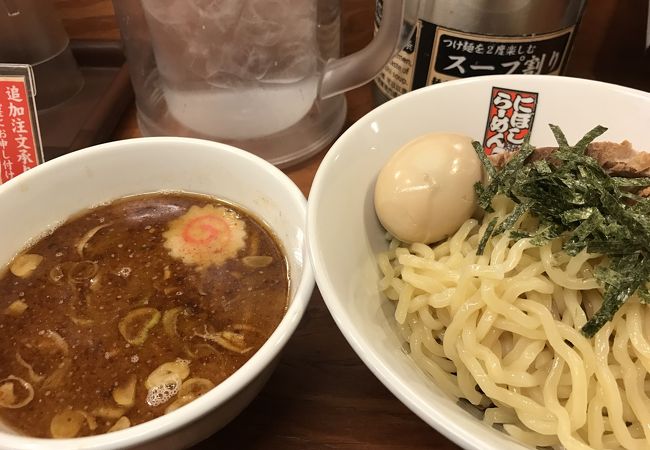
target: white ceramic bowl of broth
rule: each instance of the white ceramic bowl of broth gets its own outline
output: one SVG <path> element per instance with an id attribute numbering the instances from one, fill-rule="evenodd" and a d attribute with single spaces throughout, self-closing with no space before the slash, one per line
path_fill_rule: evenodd
<path id="1" fill-rule="evenodd" d="M 281 351 L 300 321 L 310 298 L 314 284 L 312 270 L 308 261 L 305 239 L 306 200 L 295 184 L 279 170 L 265 161 L 244 151 L 214 142 L 174 137 L 160 137 L 120 141 L 97 146 L 64 156 L 35 168 L 0 187 L 0 264 L 4 265 L 31 240 L 75 214 L 99 204 L 134 194 L 164 191 L 181 191 L 208 195 L 237 205 L 263 222 L 275 234 L 287 258 L 290 281 L 289 303 L 285 316 L 265 344 L 238 370 L 215 388 L 184 407 L 148 422 L 117 432 L 68 440 L 40 439 L 16 435 L 0 422 L 0 448 L 12 450 L 42 448 L 56 449 L 163 448 L 185 448 L 211 435 L 226 424 L 248 405 L 262 388 L 274 369 Z"/>
<path id="2" fill-rule="evenodd" d="M 405 345 L 395 321 L 395 305 L 378 291 L 380 275 L 375 256 L 388 248 L 385 233 L 376 216 L 373 202 L 375 181 L 380 170 L 396 150 L 415 138 L 431 132 L 448 132 L 464 134 L 482 142 L 490 127 L 489 112 L 495 113 L 495 89 L 522 91 L 524 97 L 537 93 L 536 110 L 532 124 L 532 144 L 542 146 L 556 143 L 547 124 L 559 124 L 572 144 L 599 123 L 609 128 L 601 139 L 618 142 L 628 139 L 637 150 L 650 150 L 650 94 L 597 82 L 550 76 L 501 76 L 475 78 L 424 88 L 397 98 L 373 110 L 348 129 L 334 144 L 319 168 L 310 193 L 308 209 L 308 243 L 318 286 L 328 307 L 338 326 L 358 355 L 379 379 L 408 407 L 423 420 L 463 448 L 481 450 L 495 450 L 527 448 L 505 434 L 482 423 L 471 410 L 464 409 L 419 368 L 405 350 Z"/>

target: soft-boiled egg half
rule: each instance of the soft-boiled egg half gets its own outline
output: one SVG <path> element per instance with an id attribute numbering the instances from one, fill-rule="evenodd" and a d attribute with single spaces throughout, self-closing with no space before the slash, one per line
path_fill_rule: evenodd
<path id="1" fill-rule="evenodd" d="M 453 234 L 476 211 L 475 183 L 482 181 L 483 175 L 482 165 L 472 145 L 472 138 L 463 135 L 447 133 L 431 133 L 420 137 L 406 144 L 395 153 L 379 173 L 375 188 L 374 202 L 377 215 L 384 228 L 402 242 L 414 242 L 433 243 Z"/>

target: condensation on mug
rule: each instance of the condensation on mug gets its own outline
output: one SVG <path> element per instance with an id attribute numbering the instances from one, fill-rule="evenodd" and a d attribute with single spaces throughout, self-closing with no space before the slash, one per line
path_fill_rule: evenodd
<path id="1" fill-rule="evenodd" d="M 200 133 L 213 133 L 227 139 L 253 138 L 272 134 L 287 128 L 299 121 L 311 109 L 317 94 L 319 64 L 318 55 L 316 2 L 310 1 L 295 2 L 262 0 L 226 1 L 207 3 L 148 0 L 142 0 L 161 77 L 163 93 L 171 114 L 182 124 Z"/>
<path id="2" fill-rule="evenodd" d="M 391 0 L 387 5 L 387 12 L 374 41 L 361 51 L 340 58 L 340 1 L 334 0 L 113 0 L 135 93 L 140 129 L 144 135 L 181 135 L 215 140 L 236 146 L 256 154 L 281 167 L 296 163 L 321 150 L 338 135 L 345 121 L 347 106 L 343 93 L 372 79 L 397 50 L 404 22 L 404 0 Z"/>

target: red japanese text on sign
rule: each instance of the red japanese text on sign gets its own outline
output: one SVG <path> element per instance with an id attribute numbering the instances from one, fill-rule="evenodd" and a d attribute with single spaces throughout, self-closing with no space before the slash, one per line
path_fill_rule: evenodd
<path id="1" fill-rule="evenodd" d="M 0 76 L 0 184 L 34 167 L 39 164 L 38 149 L 32 119 L 32 112 L 30 108 L 30 100 L 27 94 L 25 78 L 16 76 L 4 77 Z"/>
<path id="2" fill-rule="evenodd" d="M 521 145 L 526 137 L 532 130 L 533 122 L 538 100 L 538 93 L 522 91 L 493 87 L 491 97 L 483 146 L 487 154 L 495 154 L 507 151 L 512 151 Z"/>

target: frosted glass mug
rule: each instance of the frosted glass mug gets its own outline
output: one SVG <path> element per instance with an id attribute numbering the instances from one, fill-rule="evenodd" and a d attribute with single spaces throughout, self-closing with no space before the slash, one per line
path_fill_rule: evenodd
<path id="1" fill-rule="evenodd" d="M 113 0 L 136 95 L 140 128 L 145 135 L 181 135 L 205 138 L 232 144 L 257 154 L 279 166 L 294 164 L 323 148 L 339 133 L 345 119 L 346 105 L 342 93 L 372 79 L 392 56 L 411 29 L 403 0 L 386 0 L 385 17 L 375 38 L 365 49 L 339 59 L 340 8 L 337 0 Z"/>

